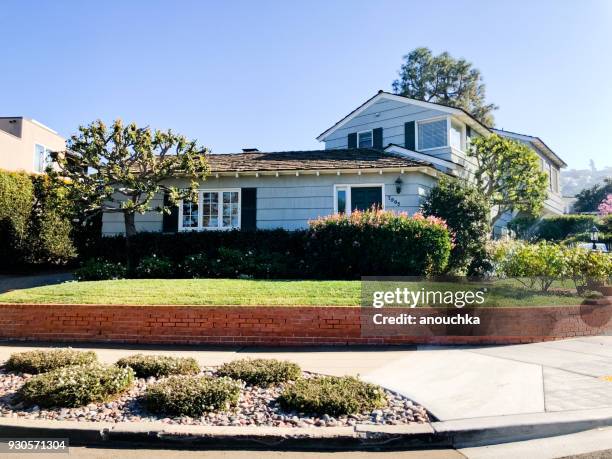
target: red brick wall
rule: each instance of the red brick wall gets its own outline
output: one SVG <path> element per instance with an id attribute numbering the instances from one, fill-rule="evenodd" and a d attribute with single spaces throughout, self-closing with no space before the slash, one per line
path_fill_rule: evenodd
<path id="1" fill-rule="evenodd" d="M 278 345 L 412 344 L 418 343 L 497 344 L 528 342 L 602 334 L 612 334 L 612 306 L 578 306 L 523 308 L 502 308 L 473 310 L 472 314 L 481 316 L 486 326 L 463 329 L 429 330 L 422 328 L 412 335 L 362 336 L 361 309 L 337 307 L 233 307 L 129 306 L 67 305 L 0 305 L 0 339 L 23 340 L 147 343 L 206 344 L 240 345 L 245 344 Z M 431 314 L 431 310 L 404 309 L 398 312 L 410 312 L 417 315 Z"/>

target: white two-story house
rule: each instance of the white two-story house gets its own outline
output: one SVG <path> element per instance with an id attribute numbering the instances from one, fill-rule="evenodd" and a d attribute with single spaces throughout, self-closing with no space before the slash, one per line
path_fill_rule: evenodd
<path id="1" fill-rule="evenodd" d="M 295 229 L 307 227 L 309 220 L 339 212 L 349 213 L 357 209 L 367 209 L 375 205 L 381 208 L 412 213 L 419 210 L 422 199 L 443 175 L 468 176 L 473 166 L 465 153 L 471 137 L 490 135 L 494 132 L 526 142 L 541 156 L 543 168 L 550 176 L 550 196 L 546 204 L 546 213 L 561 213 L 559 186 L 559 169 L 566 164 L 538 138 L 489 129 L 463 110 L 416 100 L 381 91 L 316 137 L 326 145 L 322 150 L 274 152 L 263 152 L 248 148 L 241 153 L 208 155 L 212 173 L 201 185 L 198 203 L 185 202 L 169 216 L 151 212 L 136 217 L 137 231 L 192 231 L 243 228 L 276 228 Z M 103 217 L 103 234 L 124 233 L 122 215 L 108 213 Z M 185 186 L 189 178 L 176 178 L 171 183 L 177 186 Z M 164 198 L 160 195 L 157 199 L 160 204 Z"/>

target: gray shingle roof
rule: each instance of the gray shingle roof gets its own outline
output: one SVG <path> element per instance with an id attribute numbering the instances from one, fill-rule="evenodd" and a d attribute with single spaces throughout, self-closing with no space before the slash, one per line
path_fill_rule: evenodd
<path id="1" fill-rule="evenodd" d="M 211 154 L 207 155 L 208 160 L 211 167 L 211 172 L 239 172 L 305 170 L 347 169 L 371 169 L 394 168 L 422 166 L 431 166 L 428 162 L 415 160 L 373 149 L 336 149 L 328 150 L 292 151 L 280 152 L 254 152 L 230 154 Z"/>

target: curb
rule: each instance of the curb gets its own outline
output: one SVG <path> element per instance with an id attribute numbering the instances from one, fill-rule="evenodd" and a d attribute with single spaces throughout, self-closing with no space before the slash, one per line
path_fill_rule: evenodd
<path id="1" fill-rule="evenodd" d="M 159 422 L 119 423 L 31 420 L 7 418 L 0 418 L 0 438 L 69 438 L 71 445 L 127 447 L 141 445 L 149 447 L 227 449 L 336 450 L 378 450 L 438 448 L 446 447 L 463 448 L 562 435 L 612 425 L 612 408 L 478 418 L 398 426 L 385 425 L 381 426 L 360 424 L 353 427 L 287 428 L 249 426 L 237 427 L 170 425 Z"/>

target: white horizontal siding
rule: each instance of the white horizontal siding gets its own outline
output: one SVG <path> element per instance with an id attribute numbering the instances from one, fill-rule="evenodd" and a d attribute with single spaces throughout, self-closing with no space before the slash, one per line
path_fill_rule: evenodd
<path id="1" fill-rule="evenodd" d="M 333 192 L 335 184 L 384 184 L 385 206 L 390 210 L 413 213 L 418 210 L 422 197 L 418 190 L 428 191 L 435 184 L 435 179 L 419 172 L 404 173 L 362 174 L 322 175 L 318 177 L 313 175 L 275 177 L 271 176 L 251 177 L 222 177 L 218 178 L 210 177 L 199 186 L 203 189 L 214 189 L 252 187 L 257 187 L 257 227 L 266 229 L 275 228 L 283 228 L 291 230 L 299 228 L 307 228 L 309 220 L 332 214 L 334 197 Z M 163 216 L 156 212 L 148 212 L 143 215 L 136 215 L 137 231 L 161 231 Z M 124 233 L 123 218 L 121 214 L 105 214 L 103 218 L 103 235 Z M 400 176 L 403 182 L 401 193 L 397 195 L 395 181 Z M 172 180 L 173 185 L 183 187 L 188 185 L 187 180 Z M 399 206 L 390 200 L 389 195 L 399 202 Z"/>

